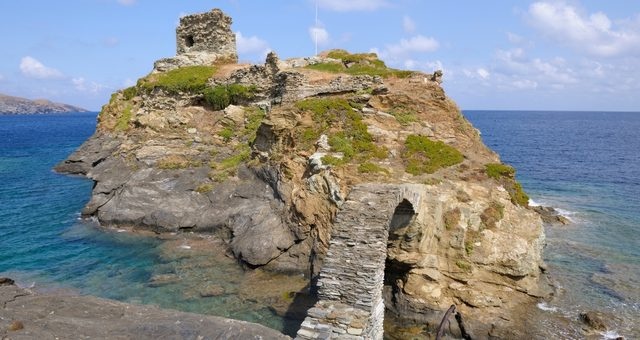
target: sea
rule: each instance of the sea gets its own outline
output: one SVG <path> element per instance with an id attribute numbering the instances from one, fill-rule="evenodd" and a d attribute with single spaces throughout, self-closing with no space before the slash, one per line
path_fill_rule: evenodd
<path id="1" fill-rule="evenodd" d="M 277 309 L 253 297 L 247 298 L 235 293 L 235 287 L 252 278 L 230 259 L 218 258 L 203 271 L 180 256 L 166 257 L 165 240 L 120 230 L 104 230 L 93 220 L 80 218 L 80 211 L 89 199 L 93 182 L 81 177 L 60 175 L 52 171 L 53 166 L 64 159 L 95 131 L 96 113 L 38 115 L 0 115 L 0 276 L 14 277 L 21 286 L 47 291 L 66 291 L 193 312 L 216 315 L 260 323 L 286 332 L 290 326 Z M 545 258 L 550 280 L 558 288 L 554 297 L 538 304 L 537 312 L 547 316 L 540 321 L 556 339 L 579 339 L 585 337 L 577 318 L 582 311 L 598 311 L 605 316 L 610 329 L 597 336 L 605 339 L 623 336 L 628 339 L 640 338 L 640 165 L 640 113 L 614 112 L 478 111 L 463 111 L 464 115 L 478 128 L 485 143 L 499 154 L 503 162 L 513 165 L 517 170 L 517 177 L 531 198 L 531 203 L 554 207 L 573 222 L 568 226 L 546 226 Z M 189 274 L 206 276 L 205 280 L 226 293 L 203 299 L 185 282 L 170 282 L 173 277 Z M 153 277 L 169 278 L 168 283 L 153 284 Z"/>

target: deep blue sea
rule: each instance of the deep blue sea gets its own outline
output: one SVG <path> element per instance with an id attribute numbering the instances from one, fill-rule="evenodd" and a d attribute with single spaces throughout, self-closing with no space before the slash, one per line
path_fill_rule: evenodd
<path id="1" fill-rule="evenodd" d="M 597 310 L 610 316 L 611 331 L 607 335 L 619 334 L 631 339 L 640 337 L 640 233 L 640 113 L 574 112 L 466 111 L 465 116 L 479 129 L 486 144 L 501 155 L 502 160 L 516 167 L 518 178 L 535 203 L 554 206 L 575 222 L 568 226 L 548 227 L 545 254 L 551 278 L 560 289 L 556 297 L 540 306 L 550 317 L 546 325 L 551 329 L 558 329 L 557 338 L 581 338 L 580 328 L 562 320 L 576 320 L 580 311 Z M 155 275 L 166 273 L 187 273 L 189 264 L 164 256 L 162 240 L 101 229 L 93 222 L 79 219 L 79 213 L 90 196 L 92 182 L 83 178 L 58 175 L 51 170 L 54 165 L 65 158 L 93 133 L 97 115 L 93 114 L 18 116 L 0 116 L 0 275 L 16 278 L 20 284 L 43 289 L 63 289 L 131 302 L 149 303 L 182 310 L 220 315 L 258 322 L 283 330 L 283 321 L 268 308 L 233 295 L 203 300 L 189 291 L 192 287 L 171 285 L 149 286 L 149 279 Z M 230 291 L 244 281 L 242 271 L 226 263 L 217 265 L 216 271 L 204 272 L 199 267 L 197 273 Z"/>
<path id="2" fill-rule="evenodd" d="M 574 222 L 569 226 L 546 227 L 547 246 L 544 251 L 552 281 L 560 287 L 559 296 L 541 307 L 551 313 L 572 320 L 577 319 L 580 311 L 595 310 L 606 312 L 612 330 L 606 335 L 612 337 L 617 333 L 631 339 L 640 339 L 640 113 L 606 112 L 543 112 L 521 111 L 465 111 L 464 115 L 480 130 L 484 143 L 500 154 L 502 161 L 513 165 L 517 170 L 517 176 L 534 203 L 556 207 Z M 558 334 L 568 338 L 580 338 L 579 330 L 574 329 Z M 565 326 L 550 321 L 549 328 Z"/>

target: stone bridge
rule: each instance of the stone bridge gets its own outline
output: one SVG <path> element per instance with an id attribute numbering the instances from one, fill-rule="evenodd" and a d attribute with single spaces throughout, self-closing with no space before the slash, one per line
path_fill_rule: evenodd
<path id="1" fill-rule="evenodd" d="M 406 226 L 414 220 L 420 205 L 421 194 L 425 193 L 425 186 L 417 184 L 392 185 L 388 184 L 365 184 L 354 187 L 336 217 L 328 251 L 321 270 L 318 285 L 319 301 L 308 311 L 308 315 L 297 334 L 296 339 L 383 339 L 384 303 L 382 293 L 384 281 L 385 262 L 387 257 L 387 241 L 390 229 Z"/>

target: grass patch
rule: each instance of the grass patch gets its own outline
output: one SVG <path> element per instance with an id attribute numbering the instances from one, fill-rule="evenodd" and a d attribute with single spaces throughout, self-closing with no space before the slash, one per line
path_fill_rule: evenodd
<path id="1" fill-rule="evenodd" d="M 343 98 L 314 98 L 302 100 L 296 103 L 296 108 L 302 112 L 310 112 L 315 126 L 311 128 L 306 128 L 299 134 L 298 138 L 302 145 L 312 144 L 321 134 L 327 133 L 329 137 L 328 141 L 333 151 L 342 153 L 344 157 L 343 163 L 347 163 L 353 160 L 364 162 L 372 158 L 385 159 L 388 155 L 388 149 L 373 144 L 373 137 L 368 133 L 366 124 L 362 120 L 360 113 L 353 110 L 353 105 Z"/>
<path id="2" fill-rule="evenodd" d="M 321 158 L 322 163 L 326 165 L 335 166 L 339 166 L 345 164 L 346 162 L 345 157 L 341 158 L 330 155 L 326 155 Z"/>
<path id="3" fill-rule="evenodd" d="M 227 126 L 222 129 L 222 130 L 218 132 L 218 135 L 223 138 L 224 142 L 228 142 L 231 140 L 235 133 L 233 128 L 229 126 Z"/>
<path id="4" fill-rule="evenodd" d="M 123 99 L 126 101 L 128 101 L 138 95 L 138 91 L 137 87 L 133 86 L 127 88 L 122 91 Z"/>
<path id="5" fill-rule="evenodd" d="M 205 102 L 215 110 L 221 110 L 232 104 L 236 105 L 253 99 L 258 88 L 254 85 L 247 86 L 239 84 L 230 84 L 228 85 L 220 85 L 208 88 L 202 90 L 204 96 Z"/>
<path id="6" fill-rule="evenodd" d="M 394 110 L 389 113 L 394 116 L 399 123 L 404 126 L 408 125 L 411 123 L 419 121 L 417 116 L 414 112 L 404 109 L 401 110 Z"/>
<path id="7" fill-rule="evenodd" d="M 148 92 L 150 92 L 157 88 L 160 88 L 170 93 L 188 92 L 197 93 L 201 93 L 205 90 L 207 82 L 213 75 L 216 70 L 214 66 L 187 66 L 168 71 L 164 73 L 153 74 L 139 81 L 137 87 Z"/>
<path id="8" fill-rule="evenodd" d="M 194 190 L 197 192 L 203 194 L 210 192 L 213 190 L 213 185 L 210 183 L 202 183 Z"/>
<path id="9" fill-rule="evenodd" d="M 183 156 L 175 155 L 171 155 L 165 157 L 157 162 L 156 166 L 160 169 L 169 170 L 183 169 L 202 166 L 202 162 L 195 160 L 190 160 Z"/>
<path id="10" fill-rule="evenodd" d="M 132 108 L 133 108 L 131 104 L 127 104 L 122 112 L 118 117 L 116 122 L 115 129 L 117 131 L 124 131 L 129 129 L 129 124 L 131 120 L 132 116 Z"/>
<path id="11" fill-rule="evenodd" d="M 373 163 L 369 162 L 361 163 L 358 167 L 358 172 L 363 173 L 382 173 L 389 174 L 388 170 Z"/>
<path id="12" fill-rule="evenodd" d="M 249 144 L 253 143 L 256 137 L 257 131 L 262 123 L 262 122 L 265 117 L 265 113 L 262 109 L 255 107 L 245 108 L 246 117 L 245 128 L 243 134 L 246 138 Z"/>
<path id="13" fill-rule="evenodd" d="M 219 162 L 211 162 L 210 166 L 214 169 L 219 170 L 223 170 L 236 169 L 242 162 L 247 160 L 250 158 L 251 150 L 248 145 L 243 145 L 238 149 L 236 154 L 228 157 Z"/>
<path id="14" fill-rule="evenodd" d="M 405 142 L 405 152 L 402 154 L 406 164 L 406 171 L 411 174 L 418 175 L 425 173 L 433 173 L 442 168 L 448 167 L 459 163 L 464 160 L 464 156 L 456 149 L 447 145 L 441 141 L 433 141 L 426 136 L 416 135 L 409 135 Z"/>
<path id="15" fill-rule="evenodd" d="M 455 264 L 456 264 L 457 267 L 466 272 L 471 272 L 472 269 L 472 265 L 468 262 L 464 260 L 457 260 Z"/>
<path id="16" fill-rule="evenodd" d="M 364 53 L 352 54 L 344 50 L 335 50 L 328 53 L 328 58 L 339 59 L 343 63 L 320 63 L 306 66 L 306 68 L 332 73 L 344 73 L 352 75 L 363 75 L 380 76 L 385 78 L 390 77 L 405 78 L 413 74 L 413 71 L 399 70 L 387 67 L 385 63 L 379 59 L 375 53 Z"/>
<path id="17" fill-rule="evenodd" d="M 487 175 L 491 178 L 498 179 L 502 177 L 515 178 L 515 169 L 509 165 L 498 163 L 490 163 L 485 165 L 485 171 Z"/>
<path id="18" fill-rule="evenodd" d="M 465 252 L 467 255 L 471 255 L 474 249 L 474 243 L 475 242 L 467 240 L 469 241 L 465 241 Z"/>
<path id="19" fill-rule="evenodd" d="M 514 168 L 508 165 L 499 163 L 490 163 L 485 165 L 485 171 L 488 177 L 495 179 L 507 190 L 513 203 L 524 207 L 528 207 L 529 197 L 524 191 L 520 183 L 516 180 L 515 176 L 516 172 Z"/>

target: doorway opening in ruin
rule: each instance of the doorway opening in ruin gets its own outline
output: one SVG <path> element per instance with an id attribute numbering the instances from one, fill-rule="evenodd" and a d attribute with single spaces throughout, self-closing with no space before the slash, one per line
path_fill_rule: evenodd
<path id="1" fill-rule="evenodd" d="M 417 237 L 416 232 L 412 226 L 413 225 L 417 214 L 413 206 L 406 198 L 396 208 L 389 224 L 389 235 L 387 243 L 387 258 L 385 264 L 384 277 L 383 296 L 385 307 L 385 322 L 384 329 L 385 333 L 393 334 L 398 327 L 402 328 L 401 321 L 399 317 L 400 313 L 405 313 L 411 309 L 406 298 L 404 296 L 403 288 L 408 274 L 411 269 L 411 265 L 393 258 L 392 254 L 400 249 L 405 250 L 410 250 L 413 242 Z"/>
<path id="2" fill-rule="evenodd" d="M 195 42 L 193 37 L 192 35 L 188 35 L 185 39 L 185 43 L 186 47 L 191 47 L 193 46 Z"/>

